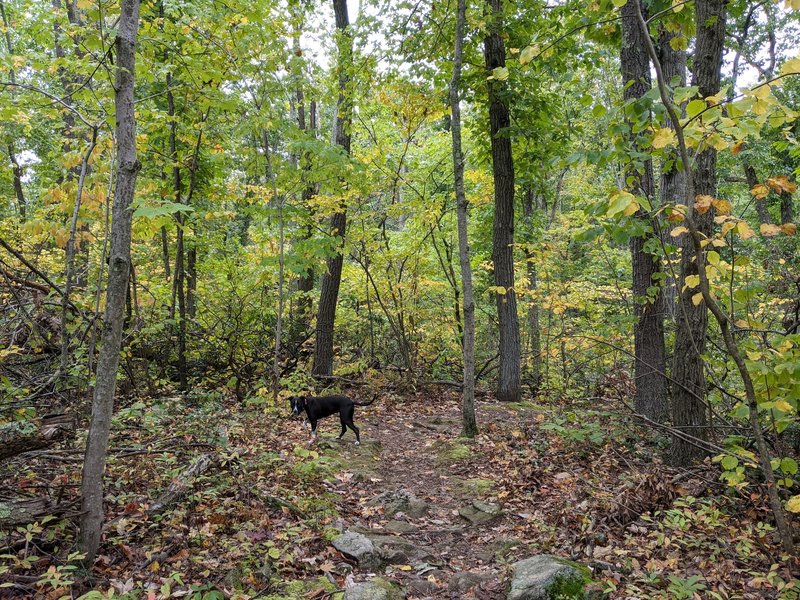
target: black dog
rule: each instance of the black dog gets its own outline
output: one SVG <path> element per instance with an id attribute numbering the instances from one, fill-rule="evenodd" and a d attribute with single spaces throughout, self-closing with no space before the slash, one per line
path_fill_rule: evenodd
<path id="1" fill-rule="evenodd" d="M 311 426 L 312 437 L 309 443 L 313 443 L 316 437 L 317 424 L 319 419 L 332 415 L 338 412 L 342 429 L 338 439 L 343 438 L 348 426 L 356 435 L 356 445 L 360 445 L 360 438 L 359 429 L 355 425 L 353 421 L 355 406 L 368 406 L 376 400 L 377 394 L 367 403 L 358 403 L 343 395 L 332 395 L 319 397 L 305 396 L 290 397 L 291 406 L 293 414 L 299 416 L 304 410 Z"/>

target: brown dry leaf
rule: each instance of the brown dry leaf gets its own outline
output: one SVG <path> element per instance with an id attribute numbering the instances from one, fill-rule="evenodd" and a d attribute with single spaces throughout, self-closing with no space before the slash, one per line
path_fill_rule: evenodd
<path id="1" fill-rule="evenodd" d="M 694 207 L 699 214 L 705 214 L 711 207 L 715 199 L 711 196 L 707 195 L 697 195 L 695 200 Z"/>
<path id="2" fill-rule="evenodd" d="M 745 144 L 744 140 L 743 140 L 736 142 L 732 148 L 731 151 L 734 156 L 738 155 L 742 150 L 744 148 Z"/>
<path id="3" fill-rule="evenodd" d="M 767 179 L 767 185 L 778 193 L 794 193 L 798 186 L 793 182 L 791 182 L 787 176 L 779 176 L 777 177 Z"/>
<path id="4" fill-rule="evenodd" d="M 784 234 L 790 236 L 794 236 L 797 230 L 797 226 L 793 223 L 783 223 L 780 227 Z"/>
<path id="5" fill-rule="evenodd" d="M 771 224 L 761 224 L 760 229 L 761 234 L 767 237 L 771 237 L 778 234 L 783 230 L 779 226 Z"/>

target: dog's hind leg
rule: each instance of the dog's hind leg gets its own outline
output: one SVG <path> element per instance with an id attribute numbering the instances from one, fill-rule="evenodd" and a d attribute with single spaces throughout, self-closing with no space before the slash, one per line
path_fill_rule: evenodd
<path id="1" fill-rule="evenodd" d="M 360 444 L 360 434 L 359 429 L 358 427 L 353 424 L 355 423 L 349 422 L 351 423 L 347 423 L 347 426 L 355 433 L 356 439 L 356 443 L 355 443 L 358 447 Z"/>
<path id="2" fill-rule="evenodd" d="M 338 439 L 342 439 L 342 438 L 345 434 L 347 429 L 347 425 L 343 419 L 341 422 L 341 432 L 339 436 L 338 435 Z"/>

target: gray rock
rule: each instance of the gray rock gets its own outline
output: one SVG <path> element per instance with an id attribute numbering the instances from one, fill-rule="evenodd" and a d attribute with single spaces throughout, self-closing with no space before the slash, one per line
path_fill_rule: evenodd
<path id="1" fill-rule="evenodd" d="M 539 555 L 513 564 L 513 571 L 511 587 L 507 600 L 572 600 L 584 600 L 586 596 L 585 586 L 589 579 L 588 575 L 568 562 L 549 555 Z"/>
<path id="2" fill-rule="evenodd" d="M 409 523 L 395 520 L 391 520 L 385 525 L 384 529 L 389 532 L 393 534 L 403 534 L 417 531 L 417 527 Z"/>
<path id="3" fill-rule="evenodd" d="M 403 489 L 395 491 L 386 491 L 371 499 L 367 504 L 371 506 L 376 506 L 380 505 L 384 506 L 384 511 L 386 515 L 393 516 L 400 512 L 411 518 L 419 518 L 425 516 L 428 511 L 428 503 L 418 498 L 408 491 Z"/>
<path id="4" fill-rule="evenodd" d="M 371 540 L 363 534 L 351 531 L 348 531 L 343 534 L 333 539 L 332 543 L 335 548 L 347 556 L 358 561 L 360 567 L 367 570 L 379 568 L 381 563 L 380 555 Z"/>
<path id="5" fill-rule="evenodd" d="M 474 500 L 470 506 L 462 507 L 459 511 L 460 515 L 474 524 L 482 524 L 502 515 L 502 510 L 498 505 L 478 500 Z"/>
<path id="6" fill-rule="evenodd" d="M 377 578 L 372 581 L 357 583 L 348 578 L 345 587 L 344 597 L 343 600 L 399 600 L 403 597 L 397 588 L 387 581 Z"/>
<path id="7" fill-rule="evenodd" d="M 471 572 L 460 572 L 462 573 L 457 573 L 450 579 L 448 587 L 450 592 L 453 593 L 463 594 L 469 591 L 492 578 L 491 574 L 483 574 Z"/>

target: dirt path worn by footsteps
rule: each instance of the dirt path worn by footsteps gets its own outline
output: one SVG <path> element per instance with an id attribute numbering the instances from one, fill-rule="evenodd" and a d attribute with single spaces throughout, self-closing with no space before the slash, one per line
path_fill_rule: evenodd
<path id="1" fill-rule="evenodd" d="M 457 403 L 450 399 L 439 403 L 404 403 L 361 410 L 356 415 L 356 422 L 362 429 L 362 446 L 356 447 L 348 435 L 340 442 L 331 442 L 331 451 L 338 453 L 345 468 L 337 474 L 336 491 L 346 498 L 341 507 L 343 530 L 365 535 L 373 542 L 381 561 L 367 565 L 355 561 L 351 581 L 366 581 L 375 576 L 400 585 L 406 598 L 503 598 L 505 567 L 502 556 L 516 541 L 502 536 L 505 527 L 497 527 L 509 517 L 499 513 L 497 499 L 492 496 L 492 479 L 475 477 L 471 463 L 478 458 L 468 441 L 460 438 L 460 415 Z M 479 407 L 479 420 L 484 430 L 491 430 L 498 421 L 518 417 L 498 403 Z"/>

